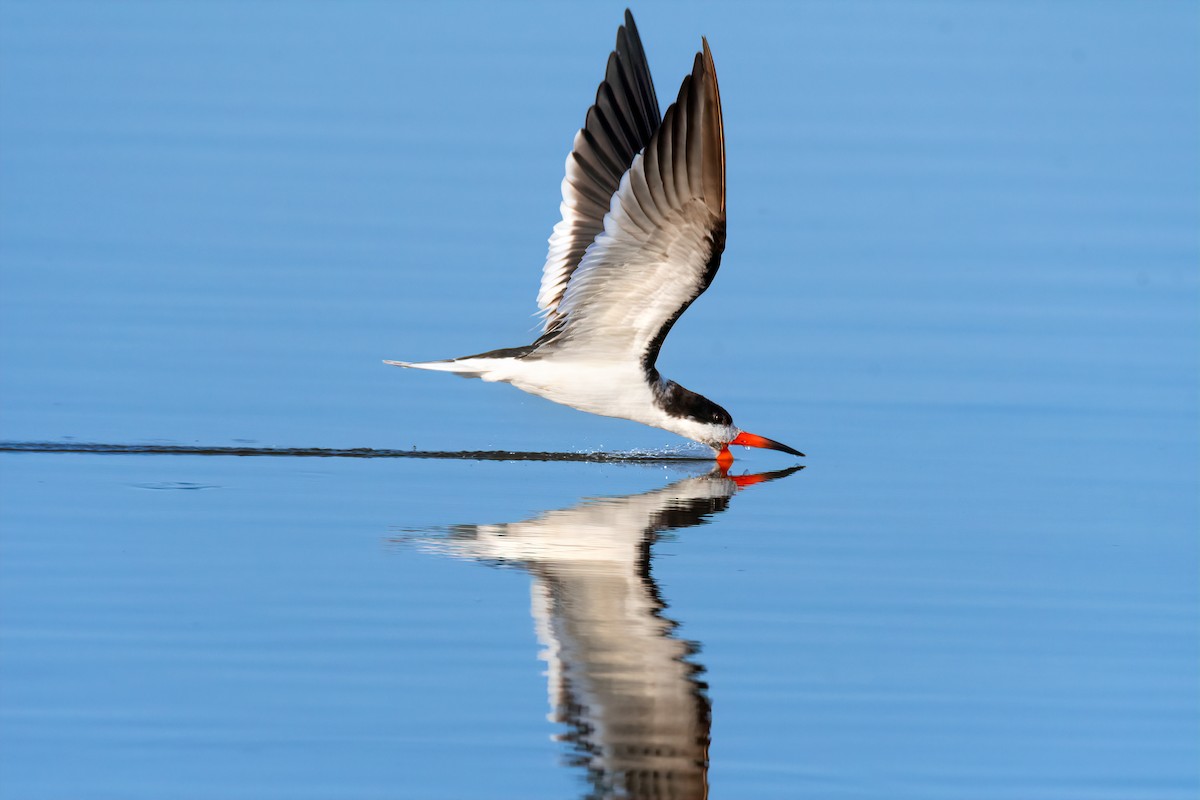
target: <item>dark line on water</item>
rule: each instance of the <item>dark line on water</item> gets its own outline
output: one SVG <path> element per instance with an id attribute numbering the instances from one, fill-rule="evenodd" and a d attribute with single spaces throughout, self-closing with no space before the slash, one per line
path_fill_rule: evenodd
<path id="1" fill-rule="evenodd" d="M 514 451 L 434 451 L 357 448 L 280 448 L 272 447 L 130 444 L 39 442 L 0 442 L 0 453 L 67 453 L 105 455 L 178 455 L 201 456 L 337 458 L 424 459 L 491 461 L 541 461 L 607 463 L 669 463 L 709 461 L 712 457 L 696 455 L 655 454 L 651 453 Z"/>

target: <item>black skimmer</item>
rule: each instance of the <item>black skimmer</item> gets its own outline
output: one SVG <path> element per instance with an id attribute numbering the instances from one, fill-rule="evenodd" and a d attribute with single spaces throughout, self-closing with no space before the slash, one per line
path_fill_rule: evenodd
<path id="1" fill-rule="evenodd" d="M 593 414 L 627 419 L 664 429 L 714 448 L 721 464 L 730 464 L 729 444 L 780 450 L 800 457 L 804 454 L 778 442 L 739 429 L 725 408 L 661 376 L 655 366 L 662 343 L 678 318 L 710 284 L 719 267 L 726 231 L 725 155 L 721 103 L 713 59 L 705 38 L 690 75 L 684 77 L 676 100 L 661 117 L 646 57 L 632 15 L 627 10 L 603 79 L 566 163 L 560 222 L 553 228 L 537 301 L 544 319 L 541 335 L 531 345 L 430 362 L 385 361 L 395 366 L 441 371 L 507 383 L 529 393 Z"/>

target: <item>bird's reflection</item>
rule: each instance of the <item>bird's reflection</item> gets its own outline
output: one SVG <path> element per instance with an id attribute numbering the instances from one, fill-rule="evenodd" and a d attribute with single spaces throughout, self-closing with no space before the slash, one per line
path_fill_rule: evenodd
<path id="1" fill-rule="evenodd" d="M 693 659 L 699 645 L 671 635 L 677 624 L 663 614 L 666 605 L 651 574 L 651 548 L 661 533 L 699 525 L 724 510 L 741 487 L 788 476 L 801 467 L 774 472 L 733 477 L 719 470 L 680 480 L 664 488 L 637 495 L 588 499 L 571 508 L 547 512 L 528 521 L 491 525 L 460 525 L 433 536 L 426 534 L 404 539 L 462 558 L 520 566 L 532 575 L 532 613 L 547 669 L 551 718 L 569 729 L 559 737 L 571 746 L 570 763 L 586 769 L 591 786 L 588 798 L 706 798 L 710 715 L 707 687 L 699 678 L 704 668 Z"/>

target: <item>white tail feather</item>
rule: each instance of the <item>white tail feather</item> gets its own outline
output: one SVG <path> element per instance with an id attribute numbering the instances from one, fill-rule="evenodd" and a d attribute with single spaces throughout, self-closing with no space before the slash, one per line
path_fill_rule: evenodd
<path id="1" fill-rule="evenodd" d="M 407 368 L 452 372 L 456 372 L 460 370 L 460 364 L 452 361 L 410 362 L 384 360 L 385 364 Z"/>
<path id="2" fill-rule="evenodd" d="M 385 364 L 407 368 L 447 372 L 468 378 L 482 378 L 486 380 L 497 380 L 488 375 L 497 363 L 497 359 L 483 359 L 467 358 L 463 359 L 422 362 L 409 362 L 385 360 Z"/>

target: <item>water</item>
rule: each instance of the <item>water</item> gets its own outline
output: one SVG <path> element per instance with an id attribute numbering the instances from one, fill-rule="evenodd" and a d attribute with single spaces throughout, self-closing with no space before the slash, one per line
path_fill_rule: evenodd
<path id="1" fill-rule="evenodd" d="M 806 451 L 804 471 L 740 487 L 699 460 L 591 462 L 412 458 L 446 450 L 698 455 L 671 435 L 554 406 L 506 388 L 383 367 L 382 358 L 433 358 L 525 343 L 565 152 L 602 70 L 621 9 L 556 5 L 263 4 L 211 5 L 8 3 L 0 6 L 0 440 L 56 445 L 55 452 L 0 451 L 0 797 L 643 797 L 669 778 L 681 796 L 900 798 L 1194 798 L 1200 786 L 1199 482 L 1200 30 L 1196 5 L 936 3 L 669 6 L 634 7 L 664 106 L 705 33 L 713 46 L 725 106 L 730 210 L 728 249 L 714 286 L 675 327 L 659 361 L 663 373 L 723 404 L 741 425 Z M 782 454 L 751 452 L 735 464 L 734 477 L 789 467 Z M 309 457 L 321 448 L 389 450 L 376 458 Z M 211 454 L 215 448 L 292 450 L 273 459 Z"/>

